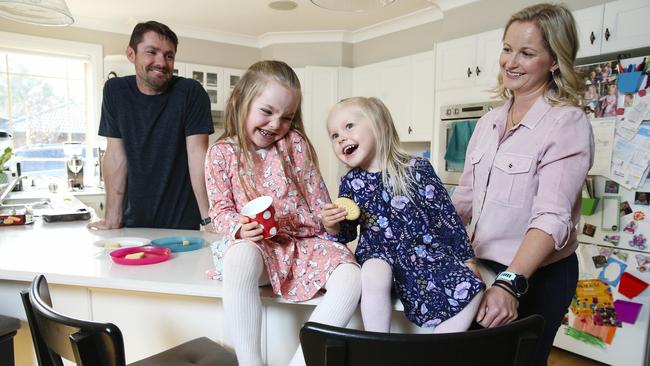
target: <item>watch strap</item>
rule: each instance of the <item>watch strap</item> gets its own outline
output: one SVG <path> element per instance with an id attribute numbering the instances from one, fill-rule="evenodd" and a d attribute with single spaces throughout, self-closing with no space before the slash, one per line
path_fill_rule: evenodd
<path id="1" fill-rule="evenodd" d="M 500 287 L 501 288 L 512 296 L 516 299 L 519 300 L 519 297 L 513 292 L 509 286 L 505 285 L 501 282 L 496 282 L 492 285 L 498 287 Z"/>
<path id="2" fill-rule="evenodd" d="M 211 217 L 208 216 L 208 217 L 201 219 L 200 224 L 204 226 L 212 222 Z"/>

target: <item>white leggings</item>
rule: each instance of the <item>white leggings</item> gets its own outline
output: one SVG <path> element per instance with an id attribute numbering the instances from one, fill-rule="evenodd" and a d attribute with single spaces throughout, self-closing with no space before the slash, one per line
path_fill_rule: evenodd
<path id="1" fill-rule="evenodd" d="M 391 267 L 388 263 L 380 259 L 370 259 L 363 263 L 361 272 L 362 282 L 361 312 L 365 330 L 370 331 L 389 333 L 390 329 L 391 314 L 392 312 L 391 291 L 393 280 Z M 435 327 L 433 333 L 446 333 L 464 331 L 468 329 L 475 317 L 478 310 L 483 293 L 481 292 L 474 297 L 470 302 L 462 311 Z"/>
<path id="2" fill-rule="evenodd" d="M 243 241 L 228 249 L 224 258 L 223 267 L 223 288 L 224 294 L 223 301 L 225 322 L 233 343 L 238 360 L 240 366 L 263 366 L 260 343 L 261 333 L 262 307 L 258 287 L 269 283 L 261 253 L 253 242 Z M 346 326 L 356 309 L 361 291 L 360 270 L 355 264 L 341 264 L 333 271 L 324 287 L 327 291 L 322 300 L 312 313 L 309 320 L 320 323 L 342 327 Z M 300 345 L 291 361 L 290 366 L 306 365 Z"/>

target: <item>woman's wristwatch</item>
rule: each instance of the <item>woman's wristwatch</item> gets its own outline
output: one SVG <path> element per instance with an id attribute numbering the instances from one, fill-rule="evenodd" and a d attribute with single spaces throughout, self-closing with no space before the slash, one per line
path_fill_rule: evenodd
<path id="1" fill-rule="evenodd" d="M 204 226 L 210 223 L 211 223 L 211 219 L 208 215 L 208 217 L 202 219 L 200 222 L 201 225 Z"/>
<path id="2" fill-rule="evenodd" d="M 528 290 L 528 281 L 526 277 L 520 274 L 513 273 L 513 272 L 504 271 L 499 273 L 494 282 L 494 284 L 499 285 L 503 285 L 507 287 L 514 294 L 517 299 L 521 298 Z"/>

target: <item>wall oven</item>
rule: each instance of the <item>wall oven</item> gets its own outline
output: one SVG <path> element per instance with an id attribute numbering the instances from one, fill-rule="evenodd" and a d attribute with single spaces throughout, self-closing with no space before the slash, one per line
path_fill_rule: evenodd
<path id="1" fill-rule="evenodd" d="M 438 173 L 443 183 L 447 185 L 457 185 L 459 181 L 463 168 L 462 161 L 451 159 L 451 155 L 464 156 L 466 145 L 462 145 L 468 141 L 471 134 L 466 128 L 475 125 L 479 118 L 496 107 L 502 105 L 505 101 L 489 101 L 476 103 L 444 105 L 440 107 L 440 149 L 436 157 L 437 161 Z M 459 144 L 459 136 L 455 136 L 455 142 L 450 145 L 453 133 L 462 132 Z M 445 159 L 445 154 L 451 160 L 449 161 Z M 450 148 L 450 154 L 446 154 Z M 457 126 L 454 124 L 464 124 Z"/>

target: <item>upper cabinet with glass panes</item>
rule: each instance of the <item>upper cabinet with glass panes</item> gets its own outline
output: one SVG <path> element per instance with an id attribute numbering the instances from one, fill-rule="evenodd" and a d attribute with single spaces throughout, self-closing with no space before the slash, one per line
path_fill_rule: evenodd
<path id="1" fill-rule="evenodd" d="M 223 110 L 225 106 L 225 100 L 223 95 L 224 89 L 224 68 L 219 67 L 186 63 L 184 68 L 186 73 L 179 75 L 196 80 L 203 86 L 208 94 L 211 104 L 211 110 Z"/>

